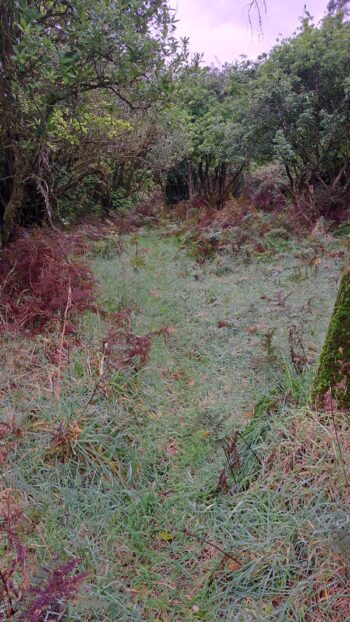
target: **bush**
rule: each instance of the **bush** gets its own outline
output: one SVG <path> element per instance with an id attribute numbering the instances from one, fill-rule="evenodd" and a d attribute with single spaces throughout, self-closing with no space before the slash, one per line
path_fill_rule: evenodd
<path id="1" fill-rule="evenodd" d="M 257 209 L 269 212 L 282 209 L 286 206 L 286 190 L 288 186 L 288 181 L 283 165 L 274 163 L 261 167 L 246 177 L 243 192 L 244 197 Z"/>
<path id="2" fill-rule="evenodd" d="M 1 293 L 0 308 L 0 330 L 26 330 L 32 333 L 42 331 L 53 318 L 61 320 L 65 317 L 71 319 L 73 314 L 92 307 L 94 302 L 94 279 L 87 266 L 68 257 L 72 249 L 68 238 L 63 235 L 36 230 L 31 233 L 22 232 L 17 240 L 4 250 L 0 263 L 0 289 Z"/>

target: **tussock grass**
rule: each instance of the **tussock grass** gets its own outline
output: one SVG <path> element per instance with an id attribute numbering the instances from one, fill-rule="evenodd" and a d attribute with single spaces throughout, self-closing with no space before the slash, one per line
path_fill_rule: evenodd
<path id="1" fill-rule="evenodd" d="M 337 413 L 336 420 L 331 416 L 311 412 L 306 408 L 285 404 L 273 412 L 268 409 L 259 413 L 245 432 L 248 437 L 253 434 L 256 446 L 263 459 L 262 469 L 255 480 L 250 479 L 246 492 L 236 495 L 222 507 L 221 518 L 216 525 L 217 533 L 221 533 L 229 551 L 233 551 L 242 567 L 214 573 L 211 586 L 218 619 L 232 620 L 349 620 L 350 592 L 348 586 L 348 573 L 349 561 L 348 544 L 350 535 L 348 506 L 349 490 L 348 415 Z M 288 390 L 289 399 L 295 396 Z M 256 438 L 257 431 L 262 435 Z"/>
<path id="2" fill-rule="evenodd" d="M 246 262 L 226 256 L 198 266 L 175 242 L 152 231 L 124 241 L 122 250 L 100 244 L 92 262 L 103 308 L 111 314 L 132 307 L 132 331 L 141 336 L 168 326 L 167 340 L 154 336 L 149 357 L 143 366 L 109 369 L 101 348 L 106 331 L 106 320 L 89 311 L 80 319 L 78 345 L 65 354 L 57 400 L 55 364 L 45 357 L 47 345 L 40 336 L 22 346 L 21 370 L 15 354 L 15 343 L 2 342 L 5 364 L 1 371 L 2 421 L 14 418 L 24 432 L 11 446 L 3 466 L 3 486 L 17 490 L 34 529 L 25 537 L 39 568 L 60 559 L 79 559 L 88 576 L 78 600 L 67 608 L 66 619 L 72 622 L 212 620 L 344 620 L 347 562 L 334 537 L 346 515 L 347 492 L 346 467 L 339 449 L 346 442 L 347 420 L 337 415 L 337 436 L 332 417 L 317 416 L 305 409 L 310 377 L 309 367 L 301 379 L 289 367 L 288 328 L 293 321 L 301 326 L 309 365 L 315 361 L 327 326 L 341 264 L 338 256 L 323 255 L 316 267 L 303 261 L 303 244 L 285 254 Z M 224 448 L 237 430 L 240 466 L 229 466 Z M 217 485 L 224 468 L 227 476 L 226 486 Z M 100 382 L 101 363 L 107 371 Z M 27 352 L 33 364 L 24 364 Z"/>

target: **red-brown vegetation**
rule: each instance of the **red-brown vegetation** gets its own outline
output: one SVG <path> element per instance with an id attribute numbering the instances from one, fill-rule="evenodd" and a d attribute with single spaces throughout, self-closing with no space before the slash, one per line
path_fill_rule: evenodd
<path id="1" fill-rule="evenodd" d="M 0 262 L 0 331 L 6 330 L 33 333 L 41 332 L 52 320 L 63 320 L 68 301 L 70 308 L 69 318 L 70 324 L 75 313 L 91 308 L 94 302 L 94 280 L 90 270 L 83 263 L 69 257 L 72 249 L 67 236 L 35 230 L 30 234 L 22 232 L 18 239 L 4 250 Z M 73 327 L 68 325 L 68 331 Z"/>

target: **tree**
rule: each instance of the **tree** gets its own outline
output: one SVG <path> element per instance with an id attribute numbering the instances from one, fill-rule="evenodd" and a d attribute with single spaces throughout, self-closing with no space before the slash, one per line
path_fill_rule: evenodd
<path id="1" fill-rule="evenodd" d="M 250 104 L 247 114 L 254 126 L 257 139 L 260 144 L 260 158 L 262 162 L 275 158 L 284 165 L 290 184 L 290 194 L 295 204 L 303 207 L 306 217 L 314 218 L 323 213 L 331 218 L 338 210 L 344 210 L 350 195 L 350 115 L 349 98 L 350 48 L 350 25 L 342 19 L 341 14 L 325 19 L 321 27 L 315 27 L 308 15 L 304 18 L 300 34 L 277 45 L 267 60 L 260 65 L 250 89 Z"/>
<path id="2" fill-rule="evenodd" d="M 192 149 L 178 167 L 168 173 L 168 197 L 178 199 L 200 195 L 205 202 L 220 209 L 229 197 L 237 193 L 243 173 L 247 168 L 253 157 L 255 140 L 249 128 L 250 123 L 244 114 L 249 83 L 250 65 L 245 62 L 219 69 L 212 67 L 201 67 L 198 56 L 190 65 L 184 68 L 176 85 L 174 94 L 178 109 L 182 109 L 183 125 L 187 127 L 187 132 L 191 138 Z"/>
<path id="3" fill-rule="evenodd" d="M 111 93 L 123 110 L 149 107 L 151 103 L 164 96 L 172 70 L 178 44 L 173 37 L 174 20 L 169 11 L 166 0 L 77 0 L 73 3 L 68 0 L 3 0 L 0 7 L 0 97 L 1 117 L 0 140 L 0 215 L 2 244 L 6 244 L 19 218 L 30 218 L 33 204 L 41 204 L 43 215 L 50 219 L 49 203 L 50 189 L 48 182 L 51 159 L 48 138 L 54 115 L 68 107 L 72 115 L 78 118 L 82 105 L 86 103 L 89 94 L 99 91 Z"/>
<path id="4" fill-rule="evenodd" d="M 327 9 L 328 15 L 334 15 L 337 13 L 342 12 L 346 15 L 349 11 L 349 0 L 331 0 L 328 2 Z"/>
<path id="5" fill-rule="evenodd" d="M 291 83 L 284 84 L 287 97 L 281 99 L 289 103 L 283 121 L 275 136 L 276 153 L 285 164 L 292 188 L 295 189 L 295 180 L 291 174 L 289 166 L 293 163 L 297 179 L 303 169 L 307 169 L 306 178 L 311 181 L 313 175 L 317 175 L 319 181 L 330 189 L 329 199 L 340 183 L 346 192 L 350 182 L 349 159 L 350 142 L 349 121 L 349 24 L 344 22 L 344 18 L 349 12 L 349 0 L 330 0 L 327 6 L 328 15 L 336 18 L 325 20 L 322 29 L 310 29 L 309 23 L 304 20 L 304 52 L 296 66 L 290 63 L 290 45 L 287 41 L 282 55 L 290 64 L 282 64 L 285 77 L 293 76 L 308 82 L 311 97 L 301 102 L 300 122 L 296 124 L 297 131 L 296 140 L 300 138 L 301 150 L 297 141 L 293 145 L 286 137 L 286 131 L 289 133 L 295 122 L 290 123 L 289 115 L 295 116 L 295 107 L 300 102 L 295 100 Z M 348 265 L 342 278 L 312 387 L 310 402 L 316 408 L 336 408 L 349 410 L 350 406 L 350 270 Z M 301 83 L 296 93 L 300 96 L 306 95 Z M 317 105 L 315 115 L 309 103 L 316 99 Z M 271 126 L 265 121 L 265 131 L 271 132 Z M 280 109 L 279 105 L 275 110 L 278 119 Z M 298 174 L 298 157 L 302 164 Z M 293 42 L 298 45 L 301 37 Z M 274 55 L 279 57 L 279 48 Z M 321 175 L 325 175 L 326 179 L 322 179 Z"/>
<path id="6" fill-rule="evenodd" d="M 319 408 L 323 407 L 344 409 L 348 410 L 350 406 L 350 270 L 348 266 L 342 278 L 333 312 L 326 337 L 312 389 L 311 400 L 314 405 Z"/>

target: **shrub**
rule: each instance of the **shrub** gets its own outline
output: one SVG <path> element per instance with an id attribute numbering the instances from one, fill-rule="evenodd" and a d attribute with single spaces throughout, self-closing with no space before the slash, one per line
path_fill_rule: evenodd
<path id="1" fill-rule="evenodd" d="M 49 614 L 54 615 L 56 619 L 60 619 L 66 608 L 66 603 L 73 599 L 86 575 L 85 573 L 78 573 L 77 568 L 79 564 L 78 560 L 73 559 L 62 564 L 53 571 L 46 571 L 47 577 L 45 582 L 39 587 L 32 587 L 29 591 L 29 595 L 30 601 L 26 611 L 20 617 L 20 622 L 43 622 L 50 619 Z"/>
<path id="2" fill-rule="evenodd" d="M 256 170 L 246 177 L 242 195 L 253 204 L 256 209 L 269 212 L 282 209 L 286 206 L 286 192 L 288 181 L 283 167 L 279 164 L 268 164 Z"/>
<path id="3" fill-rule="evenodd" d="M 59 615 L 58 620 L 66 609 L 67 602 L 73 600 L 87 573 L 78 572 L 79 560 L 73 559 L 59 564 L 53 569 L 44 569 L 44 577 L 40 577 L 40 587 L 38 586 L 39 578 L 35 579 L 33 573 L 33 565 L 30 546 L 26 541 L 35 528 L 25 511 L 19 494 L 9 488 L 0 490 L 0 545 L 2 553 L 2 568 L 0 574 L 0 620 L 19 620 L 19 622 L 43 622 L 50 619 L 48 614 Z"/>
<path id="4" fill-rule="evenodd" d="M 67 257 L 71 250 L 67 237 L 59 234 L 50 234 L 37 230 L 30 234 L 23 232 L 17 240 L 4 250 L 0 263 L 0 289 L 1 293 L 0 308 L 0 330 L 26 330 L 32 333 L 42 331 L 49 322 L 55 318 L 62 320 L 67 313 L 71 319 L 74 312 L 81 311 L 92 307 L 94 300 L 94 280 L 90 270 L 83 264 Z"/>

